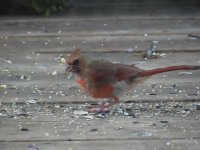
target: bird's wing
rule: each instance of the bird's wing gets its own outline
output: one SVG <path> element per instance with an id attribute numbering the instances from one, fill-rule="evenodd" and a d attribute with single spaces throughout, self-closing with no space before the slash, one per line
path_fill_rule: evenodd
<path id="1" fill-rule="evenodd" d="M 90 65 L 90 73 L 93 81 L 98 82 L 104 83 L 120 81 L 128 79 L 128 78 L 137 74 L 142 71 L 142 70 L 138 68 L 133 65 L 129 65 L 114 63 L 108 62 L 104 60 L 100 60 L 96 61 L 92 61 L 94 62 Z"/>
<path id="2" fill-rule="evenodd" d="M 138 73 L 142 72 L 143 70 L 136 67 L 137 66 L 132 65 L 116 64 L 117 68 L 117 71 L 115 76 L 118 81 L 126 80 L 130 78 L 131 77 L 136 77 Z"/>
<path id="3" fill-rule="evenodd" d="M 116 66 L 111 63 L 104 60 L 96 60 L 92 62 L 89 67 L 89 72 L 90 76 L 89 74 L 90 80 L 91 80 L 95 82 L 104 83 L 109 83 L 114 81 L 115 73 L 116 75 L 117 70 Z"/>

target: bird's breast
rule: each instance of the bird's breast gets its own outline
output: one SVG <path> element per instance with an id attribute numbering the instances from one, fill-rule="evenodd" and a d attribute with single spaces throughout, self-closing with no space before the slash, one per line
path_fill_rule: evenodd
<path id="1" fill-rule="evenodd" d="M 108 84 L 104 85 L 99 85 L 94 88 L 92 88 L 94 89 L 90 91 L 92 91 L 91 95 L 95 98 L 109 98 L 113 97 L 113 94 L 114 88 L 111 84 Z"/>
<path id="2" fill-rule="evenodd" d="M 85 92 L 87 88 L 86 85 L 86 81 L 83 79 L 77 79 L 77 81 L 81 88 L 81 90 L 82 88 Z"/>
<path id="3" fill-rule="evenodd" d="M 92 83 L 87 83 L 87 81 L 83 79 L 77 79 L 77 81 L 81 88 L 83 90 L 87 93 L 91 95 L 92 97 L 97 98 L 108 98 L 113 97 L 113 94 L 114 88 L 112 84 L 102 84 L 104 85 Z"/>

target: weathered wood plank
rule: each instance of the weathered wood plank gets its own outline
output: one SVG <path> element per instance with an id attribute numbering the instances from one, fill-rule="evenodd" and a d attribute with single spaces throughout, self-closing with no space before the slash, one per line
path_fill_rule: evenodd
<path id="1" fill-rule="evenodd" d="M 34 37 L 19 37 L 9 38 L 5 40 L 0 40 L 0 49 L 6 51 L 10 51 L 14 52 L 18 49 L 21 51 L 29 53 L 36 52 L 53 52 L 58 53 L 71 51 L 75 47 L 80 47 L 83 51 L 94 52 L 92 51 L 102 52 L 106 52 L 110 51 L 115 52 L 128 52 L 126 51 L 135 52 L 142 52 L 147 50 L 153 43 L 156 47 L 157 51 L 166 52 L 176 52 L 174 51 L 182 52 L 187 51 L 191 52 L 195 51 L 199 51 L 200 44 L 199 39 L 193 39 L 188 36 L 188 34 L 176 35 L 150 35 L 146 36 L 142 35 L 122 35 L 118 34 L 120 35 L 110 36 L 111 35 L 103 36 L 99 35 L 95 36 L 70 36 L 68 37 L 64 36 L 60 36 L 40 37 L 42 36 Z M 194 34 L 198 36 L 200 34 Z"/>
<path id="2" fill-rule="evenodd" d="M 38 104 L 46 102 L 47 103 L 96 103 L 104 99 L 95 99 L 82 92 L 74 80 L 74 85 L 70 84 L 62 84 L 63 80 L 59 83 L 51 84 L 46 83 L 45 85 L 41 84 L 34 84 L 28 85 L 24 84 L 20 86 L 19 84 L 13 85 L 6 85 L 8 89 L 0 89 L 1 96 L 0 101 L 2 103 L 25 103 L 31 99 L 35 99 Z M 158 101 L 156 102 L 163 101 L 170 101 L 168 102 L 175 101 L 199 101 L 200 99 L 199 88 L 200 82 L 176 82 L 171 81 L 171 83 L 161 83 L 157 82 L 148 83 L 144 83 L 136 87 L 120 97 L 121 102 L 125 102 L 127 101 L 132 102 L 136 102 L 138 101 L 143 102 L 147 101 L 149 102 Z"/>
<path id="3" fill-rule="evenodd" d="M 43 80 L 42 84 L 47 85 L 45 84 L 50 84 L 59 83 L 63 82 L 67 84 L 71 84 L 74 83 L 74 78 L 67 79 L 67 75 L 65 73 L 65 68 L 66 68 L 65 64 L 61 64 L 59 60 L 63 57 L 66 57 L 67 54 L 57 53 L 59 54 L 39 54 L 41 55 L 33 54 L 22 54 L 18 53 L 14 54 L 8 54 L 4 52 L 2 56 L 0 61 L 2 65 L 0 67 L 1 68 L 0 81 L 9 84 L 14 85 L 16 84 L 21 85 L 26 84 L 24 85 L 33 84 L 40 84 L 40 81 Z M 167 53 L 165 58 L 153 59 L 146 60 L 142 58 L 142 54 L 130 53 L 90 53 L 85 55 L 95 59 L 103 59 L 115 62 L 119 62 L 127 64 L 137 64 L 138 67 L 145 69 L 150 69 L 167 66 L 174 65 L 181 65 L 185 64 L 192 65 L 199 65 L 200 62 L 199 57 L 200 53 Z M 185 82 L 192 82 L 199 81 L 199 71 L 189 71 L 190 75 L 179 74 L 184 71 L 174 71 L 176 72 L 171 72 L 154 76 L 147 80 L 151 83 L 154 82 L 166 83 L 178 82 L 184 81 Z M 57 71 L 57 75 L 52 75 L 53 71 Z M 23 79 L 20 79 L 22 75 L 27 77 Z M 12 62 L 11 65 L 8 61 Z"/>
<path id="4" fill-rule="evenodd" d="M 143 124 L 145 123 L 153 126 L 157 126 L 156 124 L 164 123 L 162 124 L 165 125 L 169 122 L 175 124 L 178 119 L 180 121 L 184 120 L 188 122 L 195 122 L 195 118 L 199 118 L 199 102 L 185 102 L 181 101 L 179 102 L 175 101 L 167 102 L 161 101 L 159 102 L 142 102 L 126 103 L 122 103 L 118 105 L 115 105 L 110 113 L 98 115 L 99 114 L 93 114 L 87 113 L 88 108 L 89 104 L 67 104 L 49 103 L 51 104 L 44 103 L 40 104 L 36 103 L 16 104 L 17 103 L 1 104 L 0 107 L 0 112 L 1 122 L 9 123 L 15 122 L 19 124 L 24 122 L 25 123 L 32 122 L 36 124 L 52 122 L 50 123 L 70 123 L 68 124 L 70 127 L 72 122 L 79 122 L 79 124 L 88 122 L 88 120 L 95 121 L 102 119 L 105 121 L 111 121 L 114 119 L 116 123 L 120 125 L 117 120 L 124 120 L 131 121 L 133 118 L 133 124 L 141 123 Z M 164 122 L 158 122 L 163 121 Z M 155 123 L 155 125 L 152 124 Z"/>
<path id="5" fill-rule="evenodd" d="M 150 109 L 141 114 L 140 115 L 141 111 L 138 111 L 138 118 L 132 119 L 132 117 L 118 116 L 113 115 L 103 119 L 87 119 L 87 115 L 85 118 L 77 115 L 73 115 L 73 110 L 66 110 L 67 111 L 62 110 L 64 114 L 60 115 L 56 112 L 43 112 L 47 115 L 51 115 L 57 118 L 55 122 L 53 121 L 46 121 L 42 120 L 38 121 L 18 121 L 15 119 L 11 121 L 7 121 L 3 119 L 1 119 L 0 129 L 1 133 L 0 140 L 2 142 L 11 141 L 15 142 L 26 141 L 32 142 L 43 141 L 65 141 L 69 140 L 80 141 L 86 141 L 109 140 L 138 140 L 153 139 L 157 140 L 174 139 L 200 139 L 199 126 L 200 121 L 194 118 L 199 118 L 199 113 L 194 111 L 191 112 L 192 118 L 188 117 L 190 114 L 186 115 L 187 117 L 181 117 L 181 113 L 178 111 L 172 111 L 170 116 L 170 112 L 166 113 L 165 111 L 154 111 Z M 21 131 L 20 127 L 26 128 L 29 131 Z M 38 115 L 44 115 L 43 117 L 45 118 L 45 114 L 41 113 Z M 162 120 L 167 118 L 167 120 Z"/>
<path id="6" fill-rule="evenodd" d="M 140 19 L 136 20 L 132 19 L 127 19 L 121 20 L 117 19 L 109 20 L 111 19 L 104 20 L 106 19 L 98 20 L 99 19 L 82 21 L 76 20 L 55 20 L 51 22 L 47 19 L 41 22 L 32 21 L 28 22 L 21 22 L 16 20 L 11 22 L 7 22 L 1 21 L 0 24 L 1 28 L 0 32 L 1 36 L 12 37 L 17 37 L 22 36 L 28 37 L 33 36 L 82 36 L 113 35 L 142 35 L 147 34 L 151 35 L 160 34 L 170 35 L 175 34 L 181 34 L 198 33 L 200 32 L 199 28 L 200 20 L 198 19 L 161 19 L 149 19 L 151 20 L 145 19 Z"/>
<path id="7" fill-rule="evenodd" d="M 45 73 L 46 74 L 56 70 L 61 73 L 64 73 L 65 68 L 65 64 L 62 64 L 60 59 L 64 57 L 65 58 L 67 59 L 67 55 L 71 54 L 69 53 L 42 53 L 40 54 L 27 52 L 29 53 L 23 53 L 17 52 L 9 53 L 6 51 L 0 51 L 0 60 L 1 64 L 0 68 L 3 69 L 7 68 L 9 72 L 10 71 L 17 71 L 21 72 L 26 71 L 30 73 L 31 71 L 36 72 Z M 105 53 L 97 52 L 99 53 L 94 52 L 86 53 L 83 51 L 84 55 L 92 59 L 103 59 L 114 62 L 118 62 L 126 64 L 135 64 L 139 67 L 143 68 L 144 69 L 151 69 L 158 67 L 162 67 L 172 65 L 179 65 L 183 64 L 198 65 L 200 64 L 200 52 L 175 52 L 163 53 L 166 55 L 163 57 L 158 57 L 158 59 L 147 59 L 147 60 L 143 58 L 143 53 L 122 52 L 115 52 L 117 53 L 109 52 L 103 52 Z"/>
<path id="8" fill-rule="evenodd" d="M 173 140 L 170 139 L 166 140 L 114 140 L 108 141 L 110 140 L 94 141 L 58 141 L 54 142 L 56 141 L 39 142 L 41 141 L 35 142 L 1 142 L 0 144 L 0 148 L 3 150 L 25 150 L 30 149 L 30 150 L 38 148 L 41 150 L 93 150 L 103 150 L 107 149 L 112 150 L 120 150 L 125 149 L 144 150 L 148 149 L 149 150 L 153 150 L 157 149 L 157 150 L 161 149 L 164 150 L 175 149 L 194 150 L 198 150 L 200 145 L 199 144 L 200 140 L 196 139 L 175 139 Z"/>
<path id="9" fill-rule="evenodd" d="M 71 103 L 71 102 L 75 103 L 96 102 L 96 100 L 86 96 L 80 91 L 75 82 L 74 78 L 68 78 L 64 72 L 65 68 L 65 64 L 60 64 L 59 58 L 67 54 L 65 54 L 53 53 L 43 54 L 24 54 L 20 55 L 19 52 L 15 57 L 11 56 L 2 55 L 1 62 L 1 69 L 0 80 L 1 84 L 6 85 L 6 89 L 1 88 L 0 93 L 2 94 L 1 101 L 3 103 L 9 103 L 14 102 L 21 103 L 25 103 L 30 97 L 34 97 L 38 103 L 45 101 L 51 103 Z M 187 71 L 185 75 L 183 71 L 174 71 L 176 72 L 171 72 L 154 76 L 150 78 L 134 89 L 130 91 L 130 94 L 121 98 L 123 102 L 128 100 L 135 101 L 158 101 L 162 100 L 166 101 L 177 100 L 189 101 L 194 100 L 199 100 L 199 86 L 200 80 L 199 75 L 199 71 Z M 199 53 L 168 53 L 165 58 L 144 61 L 144 59 L 140 57 L 135 57 L 135 54 L 125 53 L 87 53 L 85 54 L 95 59 L 103 58 L 117 62 L 132 64 L 134 62 L 139 62 L 139 67 L 146 69 L 161 67 L 171 65 L 177 65 L 184 64 L 199 65 Z M 169 94 L 173 92 L 173 84 L 177 85 L 175 94 Z M 57 75 L 52 75 L 53 71 L 57 71 Z M 8 63 L 9 59 L 13 64 Z M 152 87 L 153 83 L 155 86 Z"/>

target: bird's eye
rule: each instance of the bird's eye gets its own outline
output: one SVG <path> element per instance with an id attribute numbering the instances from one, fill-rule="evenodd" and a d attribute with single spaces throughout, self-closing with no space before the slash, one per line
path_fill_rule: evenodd
<path id="1" fill-rule="evenodd" d="M 78 65 L 79 64 L 79 60 L 77 59 L 76 58 L 73 62 L 74 65 Z"/>

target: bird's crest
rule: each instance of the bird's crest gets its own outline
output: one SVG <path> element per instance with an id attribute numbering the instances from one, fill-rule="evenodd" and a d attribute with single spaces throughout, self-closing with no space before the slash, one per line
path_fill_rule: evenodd
<path id="1" fill-rule="evenodd" d="M 80 48 L 76 48 L 73 52 L 72 54 L 75 54 L 80 55 L 81 53 Z"/>
<path id="2" fill-rule="evenodd" d="M 75 61 L 79 60 L 81 56 L 81 52 L 79 48 L 78 48 L 76 49 L 75 49 L 69 57 L 67 63 L 69 65 L 73 65 L 71 64 L 75 63 Z"/>
<path id="3" fill-rule="evenodd" d="M 67 64 L 68 68 L 67 66 L 67 71 L 70 72 L 70 71 L 75 73 L 79 73 L 79 74 L 84 72 L 87 68 L 88 67 L 89 59 L 85 58 L 84 54 L 83 56 L 79 48 L 77 48 L 77 50 L 76 48 L 68 58 Z"/>

